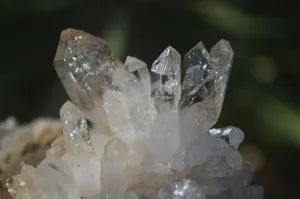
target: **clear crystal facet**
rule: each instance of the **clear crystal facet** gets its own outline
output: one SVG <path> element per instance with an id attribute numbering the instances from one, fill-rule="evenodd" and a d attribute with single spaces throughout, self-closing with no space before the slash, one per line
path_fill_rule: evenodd
<path id="1" fill-rule="evenodd" d="M 72 101 L 78 106 L 89 110 L 93 108 L 94 98 L 101 95 L 106 86 L 108 86 L 111 77 L 113 66 L 110 49 L 104 41 L 94 36 L 79 30 L 69 29 L 63 31 L 61 35 L 60 40 L 54 62 L 55 68 Z"/>
<path id="2" fill-rule="evenodd" d="M 163 112 L 167 110 L 177 109 L 178 102 L 180 98 L 180 79 L 181 75 L 180 70 L 181 56 L 176 50 L 171 47 L 167 47 L 163 52 L 154 62 L 151 69 L 152 77 L 152 96 L 155 104 L 158 110 Z"/>
<path id="3" fill-rule="evenodd" d="M 224 140 L 231 146 L 237 148 L 239 148 L 238 147 L 244 139 L 244 133 L 239 129 L 235 127 L 224 127 L 226 128 L 214 129 L 210 129 L 209 132 L 212 135 L 216 137 L 222 138 Z"/>
<path id="4" fill-rule="evenodd" d="M 220 40 L 211 50 L 209 54 L 202 43 L 201 41 L 184 56 L 183 66 L 183 70 L 185 70 L 185 74 L 182 85 L 182 95 L 179 103 L 181 109 L 189 109 L 184 111 L 185 113 L 184 117 L 189 117 L 190 112 L 194 115 L 196 120 L 190 125 L 194 125 L 199 128 L 200 127 L 202 132 L 205 132 L 216 123 L 220 114 L 228 81 L 233 57 L 233 52 L 228 41 Z"/>
<path id="5" fill-rule="evenodd" d="M 145 92 L 150 96 L 151 94 L 151 79 L 149 71 L 147 66 L 146 63 L 145 63 L 138 59 L 134 57 L 128 56 L 126 59 L 125 64 L 125 68 L 128 72 L 132 73 L 136 76 L 138 80 L 141 84 Z"/>
<path id="6" fill-rule="evenodd" d="M 112 76 L 113 72 L 118 65 L 116 61 L 111 56 L 111 52 L 106 43 L 106 42 L 94 36 L 80 30 L 68 29 L 62 32 L 54 61 L 54 66 L 71 100 L 79 108 L 86 113 L 86 116 L 90 118 L 99 127 L 105 127 L 105 118 L 102 108 L 102 96 L 104 91 L 111 86 Z"/>
<path id="7" fill-rule="evenodd" d="M 187 179 L 184 179 L 182 180 L 169 185 L 166 187 L 161 189 L 156 192 L 153 198 L 156 199 L 171 199 L 169 198 L 176 199 L 205 199 L 205 196 L 203 191 L 201 187 L 195 182 L 191 180 Z"/>
<path id="8" fill-rule="evenodd" d="M 209 77 L 209 74 L 211 70 L 210 60 L 209 55 L 202 42 L 199 42 L 198 44 L 185 54 L 182 67 L 182 71 L 184 75 L 182 86 L 182 95 L 180 103 L 180 108 L 182 109 L 195 103 L 205 101 L 206 96 L 209 95 L 210 89 L 208 84 L 206 84 Z"/>

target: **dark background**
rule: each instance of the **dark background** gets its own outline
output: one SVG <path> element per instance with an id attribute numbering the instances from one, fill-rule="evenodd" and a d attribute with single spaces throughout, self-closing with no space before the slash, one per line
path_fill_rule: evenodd
<path id="1" fill-rule="evenodd" d="M 265 199 L 300 199 L 300 108 L 299 104 L 300 80 L 300 44 L 299 40 L 300 26 L 300 11 L 295 1 L 247 0 L 187 0 L 183 1 L 175 0 L 109 0 L 26 0 L 1 0 L 0 5 L 1 18 L 0 35 L 0 60 L 1 65 L 0 82 L 0 119 L 4 120 L 8 115 L 14 115 L 20 123 L 28 122 L 39 116 L 51 116 L 58 117 L 59 108 L 67 100 L 67 96 L 53 68 L 52 64 L 61 30 L 71 27 L 84 30 L 107 40 L 116 57 L 124 61 L 127 54 L 137 57 L 150 64 L 169 44 L 183 54 L 202 39 L 208 50 L 215 43 L 222 38 L 230 41 L 235 52 L 235 59 L 221 116 L 217 126 L 233 125 L 241 128 L 246 133 L 246 141 L 240 148 L 246 159 L 252 162 L 257 172 L 253 183 L 265 186 Z"/>

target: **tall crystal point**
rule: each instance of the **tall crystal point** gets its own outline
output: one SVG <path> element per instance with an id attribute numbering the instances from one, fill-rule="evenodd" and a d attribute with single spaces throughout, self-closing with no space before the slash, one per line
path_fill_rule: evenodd
<path id="1" fill-rule="evenodd" d="M 229 42 L 225 40 L 220 40 L 216 45 L 211 48 L 210 53 L 210 61 L 212 68 L 212 83 L 214 88 L 209 101 L 210 104 L 214 104 L 216 107 L 216 118 L 215 120 L 216 122 L 221 112 L 221 110 L 229 78 L 230 72 L 232 66 L 233 58 L 234 53 L 231 47 Z"/>
<path id="2" fill-rule="evenodd" d="M 204 85 L 208 79 L 211 68 L 209 57 L 208 53 L 202 42 L 200 42 L 188 52 L 185 54 L 182 67 L 182 73 L 185 74 L 182 85 L 182 95 L 180 103 L 181 109 L 187 106 L 191 106 L 193 103 L 204 101 L 210 90 L 209 91 L 208 85 Z"/>
<path id="3" fill-rule="evenodd" d="M 201 126 L 203 132 L 205 132 L 216 123 L 220 114 L 228 81 L 231 66 L 233 57 L 233 52 L 228 41 L 221 40 L 211 49 L 210 53 L 208 53 L 201 41 L 185 55 L 182 68 L 185 73 L 182 85 L 182 94 L 180 102 L 180 109 L 184 109 L 190 107 L 190 110 L 186 110 L 183 112 L 198 112 L 198 125 Z"/>
<path id="4" fill-rule="evenodd" d="M 93 107 L 94 99 L 97 95 L 101 95 L 108 83 L 110 74 L 108 68 L 112 66 L 111 53 L 106 43 L 102 40 L 96 37 L 82 31 L 71 29 L 67 29 L 62 32 L 54 62 L 54 66 L 73 103 L 82 108 L 89 109 Z"/>
<path id="5" fill-rule="evenodd" d="M 111 52 L 105 41 L 102 40 L 94 36 L 79 30 L 67 29 L 62 32 L 56 54 L 54 61 L 54 66 L 70 98 L 72 102 L 93 119 L 98 123 L 104 119 L 103 112 L 101 108 L 102 93 L 111 85 L 111 77 L 115 67 L 116 67 L 116 62 L 111 57 Z M 98 107 L 97 113 L 94 112 L 95 107 Z"/>
<path id="6" fill-rule="evenodd" d="M 180 98 L 180 68 L 181 56 L 176 50 L 171 47 L 167 47 L 163 52 L 154 62 L 151 69 L 152 77 L 152 96 L 155 104 L 160 113 L 162 111 L 167 111 L 173 109 L 177 109 L 178 102 Z"/>

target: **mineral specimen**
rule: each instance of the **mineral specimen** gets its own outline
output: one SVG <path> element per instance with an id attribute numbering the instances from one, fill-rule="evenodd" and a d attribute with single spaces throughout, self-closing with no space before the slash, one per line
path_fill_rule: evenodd
<path id="1" fill-rule="evenodd" d="M 45 153 L 51 153 L 55 152 L 57 154 L 64 152 L 64 147 L 58 147 L 58 143 L 62 134 L 62 127 L 61 123 L 58 119 L 50 118 L 37 118 L 27 124 L 18 124 L 14 117 L 9 117 L 4 121 L 0 123 L 0 199 L 11 199 L 5 187 L 6 179 L 20 172 L 21 168 L 20 162 L 26 162 L 32 165 L 37 166 L 45 157 Z M 56 146 L 47 151 L 50 147 L 50 145 Z M 56 140 L 53 142 L 54 138 Z"/>
<path id="2" fill-rule="evenodd" d="M 127 57 L 125 64 L 113 58 L 107 45 L 103 40 L 79 30 L 68 29 L 62 32 L 54 64 L 56 70 L 71 100 L 62 105 L 60 114 L 63 125 L 63 140 L 58 140 L 47 154 L 47 158 L 36 168 L 23 164 L 21 173 L 13 177 L 13 181 L 8 183 L 9 191 L 16 199 L 78 199 L 82 197 L 89 199 L 136 199 L 140 198 L 167 199 L 208 199 L 263 198 L 262 187 L 249 186 L 252 176 L 252 166 L 245 162 L 237 149 L 244 138 L 243 132 L 234 126 L 217 129 L 209 129 L 217 122 L 222 106 L 233 58 L 233 52 L 228 41 L 221 40 L 208 52 L 201 41 L 183 57 L 182 65 L 180 54 L 172 47 L 166 48 L 154 62 L 149 73 L 145 63 L 133 57 Z M 93 127 L 88 125 L 89 121 Z"/>

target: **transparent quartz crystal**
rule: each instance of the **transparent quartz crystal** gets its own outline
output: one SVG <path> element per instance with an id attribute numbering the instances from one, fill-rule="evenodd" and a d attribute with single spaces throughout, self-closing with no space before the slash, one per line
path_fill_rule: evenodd
<path id="1" fill-rule="evenodd" d="M 63 126 L 63 136 L 52 144 L 45 160 L 36 168 L 23 164 L 21 173 L 13 177 L 7 185 L 12 196 L 16 199 L 116 199 L 206 199 L 263 199 L 263 191 L 262 187 L 250 185 L 253 175 L 252 166 L 244 161 L 238 149 L 244 138 L 244 133 L 237 127 L 211 128 L 217 121 L 221 112 L 234 54 L 228 41 L 220 40 L 208 52 L 201 41 L 184 55 L 181 62 L 181 55 L 172 47 L 166 48 L 153 63 L 149 71 L 146 63 L 134 57 L 128 56 L 124 64 L 114 59 L 105 41 L 82 31 L 72 29 L 68 29 L 62 32 L 54 62 L 55 68 L 70 98 L 61 108 L 60 115 Z"/>
<path id="2" fill-rule="evenodd" d="M 102 106 L 102 96 L 104 91 L 111 87 L 112 75 L 114 71 L 118 66 L 117 61 L 111 57 L 111 52 L 105 41 L 92 35 L 82 31 L 73 29 L 67 29 L 62 32 L 54 61 L 54 66 L 72 102 L 80 109 L 96 124 L 99 130 L 104 131 L 106 126 L 105 117 Z"/>
<path id="3" fill-rule="evenodd" d="M 180 77 L 181 75 L 180 70 L 181 56 L 173 47 L 167 47 L 157 59 L 153 62 L 151 70 L 152 78 L 152 96 L 154 103 L 157 108 L 159 112 L 164 112 L 169 111 L 173 109 L 177 109 L 179 99 L 180 99 L 181 88 L 180 87 Z"/>
<path id="4" fill-rule="evenodd" d="M 195 126 L 190 132 L 194 134 L 194 129 L 198 127 L 200 132 L 205 132 L 216 123 L 220 114 L 228 81 L 233 57 L 233 52 L 228 41 L 222 40 L 212 47 L 211 51 L 208 53 L 202 42 L 199 43 L 187 53 L 184 57 L 182 68 L 185 73 L 182 85 L 182 94 L 180 102 L 180 109 L 183 109 L 182 115 L 183 119 L 181 120 L 186 120 L 185 125 L 190 126 Z M 194 115 L 194 122 L 186 118 L 191 117 L 188 115 Z"/>
<path id="5" fill-rule="evenodd" d="M 205 199 L 205 196 L 203 191 L 201 187 L 195 182 L 189 179 L 182 179 L 182 180 L 171 184 L 164 188 L 160 189 L 154 194 L 153 199 L 171 199 L 169 198 L 176 199 Z"/>

